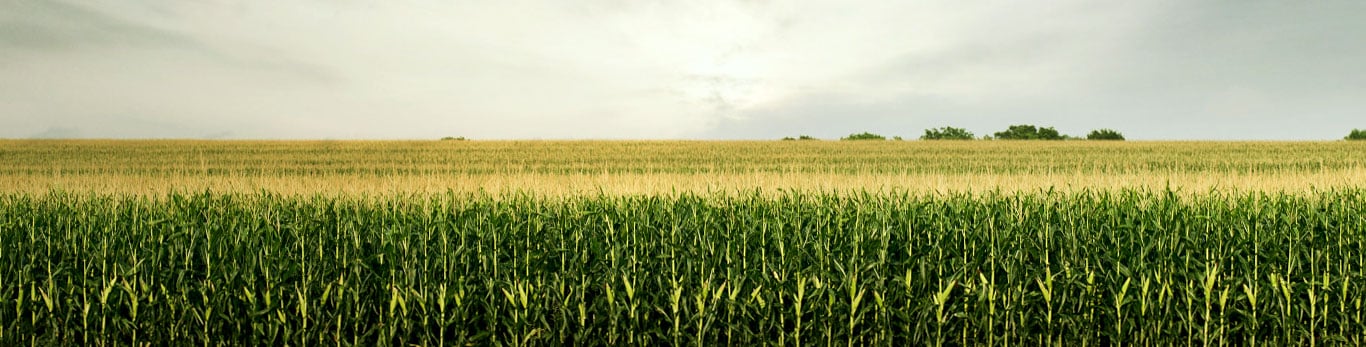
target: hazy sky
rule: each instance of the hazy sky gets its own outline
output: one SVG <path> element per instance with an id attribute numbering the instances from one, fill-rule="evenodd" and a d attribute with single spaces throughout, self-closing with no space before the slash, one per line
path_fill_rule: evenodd
<path id="1" fill-rule="evenodd" d="M 1366 1 L 1148 1 L 663 1 L 631 0 L 537 1 L 185 0 L 105 1 L 0 0 L 0 137 L 197 138 L 435 138 L 458 135 L 478 139 L 638 138 L 767 139 L 803 134 L 832 138 L 863 131 L 916 138 L 926 127 L 959 126 L 983 135 L 1020 123 L 1054 126 L 1065 134 L 1082 135 L 1094 128 L 1116 128 L 1132 139 L 1337 139 L 1366 122 Z"/>

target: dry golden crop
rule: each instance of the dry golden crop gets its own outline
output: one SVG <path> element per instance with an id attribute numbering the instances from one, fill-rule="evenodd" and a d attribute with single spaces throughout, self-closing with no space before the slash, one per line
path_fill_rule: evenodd
<path id="1" fill-rule="evenodd" d="M 735 191 L 788 189 L 830 191 L 872 190 L 947 191 L 1014 191 L 1137 188 L 1173 188 L 1185 191 L 1234 190 L 1295 191 L 1366 185 L 1366 144 L 1349 142 L 1041 142 L 985 141 L 958 142 L 912 141 L 841 142 L 831 141 L 232 141 L 10 141 L 0 141 L 0 192 L 40 192 L 52 189 L 155 195 L 173 191 L 324 193 L 498 192 L 519 191 L 550 195 L 593 193 L 650 194 L 683 191 Z"/>

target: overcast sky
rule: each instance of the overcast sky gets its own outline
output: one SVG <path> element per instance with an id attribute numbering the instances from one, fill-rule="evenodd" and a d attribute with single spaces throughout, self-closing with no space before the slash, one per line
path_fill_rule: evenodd
<path id="1" fill-rule="evenodd" d="M 1082 135 L 1094 128 L 1116 128 L 1132 139 L 1339 139 L 1366 122 L 1366 1 L 835 1 L 661 1 L 629 0 L 539 1 L 183 0 L 103 1 L 0 0 L 0 138 L 237 138 L 424 139 L 458 135 L 478 139 L 646 138 L 687 139 L 768 139 L 803 134 L 832 138 L 863 131 L 916 138 L 926 128 L 957 125 L 981 135 L 1024 123 L 1055 127 L 1064 133 Z"/>

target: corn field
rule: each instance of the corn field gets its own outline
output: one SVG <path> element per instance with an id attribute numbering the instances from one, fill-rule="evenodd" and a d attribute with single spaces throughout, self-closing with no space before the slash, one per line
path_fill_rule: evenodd
<path id="1" fill-rule="evenodd" d="M 0 194 L 0 345 L 305 345 L 309 346 L 618 345 L 1057 345 L 1359 345 L 1366 341 L 1366 269 L 1366 190 L 1346 188 L 1293 194 L 1264 192 L 1176 194 L 1165 190 L 993 193 L 834 193 L 787 191 L 780 194 L 694 194 L 567 196 L 469 194 L 308 196 L 268 193 L 180 193 L 161 196 L 61 192 Z"/>
<path id="2" fill-rule="evenodd" d="M 615 195 L 657 195 L 680 190 L 705 193 L 760 188 L 815 191 L 896 189 L 929 192 L 998 189 L 1014 191 L 1140 189 L 1294 191 L 1366 185 L 1366 142 L 1135 142 L 1059 141 L 470 141 L 232 141 L 0 140 L 0 192 L 43 193 L 56 190 L 146 195 L 204 191 L 250 193 L 265 190 L 289 195 L 423 193 L 526 192 L 553 196 L 603 192 Z"/>

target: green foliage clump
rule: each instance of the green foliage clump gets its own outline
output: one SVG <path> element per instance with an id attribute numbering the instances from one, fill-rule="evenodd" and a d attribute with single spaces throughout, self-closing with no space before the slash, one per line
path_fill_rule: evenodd
<path id="1" fill-rule="evenodd" d="M 867 132 L 862 132 L 864 133 L 852 134 L 840 139 L 843 140 L 883 140 L 887 139 L 884 136 Z"/>
<path id="2" fill-rule="evenodd" d="M 441 138 L 441 141 L 464 141 L 468 140 L 464 137 L 445 137 Z"/>
<path id="3" fill-rule="evenodd" d="M 1344 138 L 1347 140 L 1366 140 L 1366 130 L 1357 129 L 1353 129 L 1347 137 Z"/>
<path id="4" fill-rule="evenodd" d="M 803 141 L 812 140 L 817 140 L 817 139 L 811 136 L 807 135 L 800 135 L 800 136 L 796 138 L 790 137 L 785 137 L 781 139 L 784 141 L 795 141 L 799 140 Z"/>
<path id="5" fill-rule="evenodd" d="M 919 138 L 922 140 L 972 140 L 976 136 L 971 132 L 963 128 L 947 127 L 944 127 L 936 129 L 926 129 L 924 134 Z"/>
<path id="6" fill-rule="evenodd" d="M 1045 127 L 1041 128 L 1030 125 L 1011 125 L 1007 130 L 995 133 L 993 138 L 1004 140 L 1064 140 L 1070 138 L 1060 134 L 1057 130 L 1052 127 Z"/>
<path id="7" fill-rule="evenodd" d="M 1117 131 L 1110 129 L 1097 129 L 1099 130 L 1094 130 L 1087 135 L 1087 140 L 1116 140 L 1121 141 L 1125 140 L 1124 136 Z"/>

